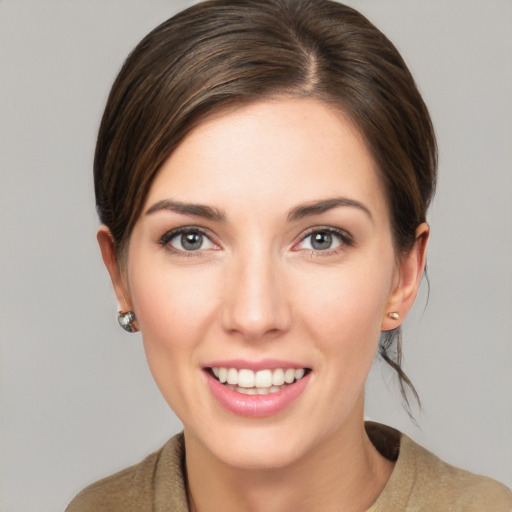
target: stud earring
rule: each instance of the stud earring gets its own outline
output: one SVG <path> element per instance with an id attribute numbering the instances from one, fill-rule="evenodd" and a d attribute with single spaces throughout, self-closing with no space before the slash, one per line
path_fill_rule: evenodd
<path id="1" fill-rule="evenodd" d="M 121 312 L 121 310 L 118 314 L 118 323 L 126 332 L 133 333 L 137 332 L 139 330 L 133 324 L 136 318 L 133 311 Z"/>
<path id="2" fill-rule="evenodd" d="M 387 315 L 390 319 L 397 320 L 399 319 L 399 313 L 397 312 L 388 312 Z"/>

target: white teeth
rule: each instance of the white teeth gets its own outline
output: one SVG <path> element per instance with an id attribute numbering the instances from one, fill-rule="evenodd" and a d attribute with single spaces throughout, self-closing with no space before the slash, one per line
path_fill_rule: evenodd
<path id="1" fill-rule="evenodd" d="M 257 392 L 256 388 L 248 388 L 238 387 L 234 389 L 241 394 L 252 395 L 257 394 Z"/>
<path id="2" fill-rule="evenodd" d="M 222 384 L 227 384 L 231 389 L 244 394 L 264 394 L 277 392 L 287 385 L 291 384 L 295 381 L 301 379 L 305 374 L 305 368 L 296 369 L 290 368 L 285 369 L 279 368 L 273 370 L 267 369 L 255 372 L 249 369 L 241 369 L 221 367 L 212 367 L 211 371 Z"/>
<path id="3" fill-rule="evenodd" d="M 289 384 L 293 382 L 295 379 L 295 370 L 291 368 L 288 368 L 284 373 L 284 381 Z"/>
<path id="4" fill-rule="evenodd" d="M 238 371 L 238 385 L 239 387 L 248 388 L 252 388 L 254 387 L 255 379 L 254 371 L 246 369 L 242 369 Z"/>
<path id="5" fill-rule="evenodd" d="M 227 371 L 227 382 L 228 384 L 237 385 L 238 383 L 238 371 L 234 368 L 229 368 Z"/>
<path id="6" fill-rule="evenodd" d="M 277 368 L 279 369 L 275 369 L 272 375 L 272 383 L 274 386 L 278 386 L 283 385 L 285 381 L 284 377 L 284 373 L 283 369 Z"/>
<path id="7" fill-rule="evenodd" d="M 272 384 L 272 371 L 270 370 L 261 370 L 256 372 L 255 377 L 255 383 L 254 385 L 258 388 L 269 388 Z"/>

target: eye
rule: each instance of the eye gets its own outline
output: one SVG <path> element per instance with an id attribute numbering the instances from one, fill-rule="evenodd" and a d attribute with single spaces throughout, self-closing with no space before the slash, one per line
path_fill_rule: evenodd
<path id="1" fill-rule="evenodd" d="M 218 247 L 201 229 L 193 227 L 175 229 L 167 233 L 161 238 L 160 243 L 163 246 L 167 247 L 171 250 L 185 252 L 194 252 L 212 249 L 217 249 Z"/>
<path id="2" fill-rule="evenodd" d="M 335 250 L 344 245 L 352 246 L 352 237 L 344 231 L 332 228 L 316 228 L 318 229 L 311 230 L 300 242 L 296 247 L 299 249 L 311 250 L 319 252 L 323 252 Z"/>

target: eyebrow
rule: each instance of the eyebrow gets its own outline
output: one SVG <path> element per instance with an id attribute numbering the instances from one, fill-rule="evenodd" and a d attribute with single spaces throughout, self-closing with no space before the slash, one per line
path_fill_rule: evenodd
<path id="1" fill-rule="evenodd" d="M 339 197 L 337 198 L 332 198 L 299 205 L 290 210 L 287 216 L 287 221 L 291 222 L 299 220 L 309 216 L 321 214 L 338 207 L 351 207 L 356 208 L 364 212 L 370 219 L 373 223 L 373 217 L 369 209 L 363 204 L 356 200 Z M 144 214 L 149 215 L 164 210 L 175 212 L 181 214 L 205 218 L 211 220 L 225 222 L 227 217 L 222 210 L 209 206 L 200 204 L 177 201 L 166 199 L 157 202 L 150 207 Z"/>
<path id="2" fill-rule="evenodd" d="M 288 222 L 296 221 L 308 216 L 317 215 L 339 207 L 354 207 L 364 212 L 373 223 L 373 217 L 369 209 L 363 204 L 358 201 L 348 198 L 338 197 L 318 201 L 311 203 L 299 205 L 295 207 L 288 213 L 287 218 Z"/>
<path id="3" fill-rule="evenodd" d="M 216 208 L 205 205 L 188 203 L 166 199 L 157 202 L 150 207 L 145 213 L 147 215 L 164 210 L 175 212 L 181 214 L 195 216 L 217 221 L 226 221 L 226 215 L 223 211 Z"/>

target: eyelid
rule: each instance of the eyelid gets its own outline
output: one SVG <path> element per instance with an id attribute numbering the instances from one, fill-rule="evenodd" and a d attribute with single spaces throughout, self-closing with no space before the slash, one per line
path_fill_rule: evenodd
<path id="1" fill-rule="evenodd" d="M 315 226 L 306 230 L 300 237 L 298 241 L 293 244 L 292 250 L 296 248 L 299 244 L 303 242 L 310 236 L 315 233 L 322 232 L 326 232 L 339 238 L 340 242 L 340 246 L 332 249 L 327 249 L 323 251 L 311 249 L 296 249 L 299 250 L 309 250 L 319 254 L 323 254 L 325 255 L 334 253 L 345 248 L 354 246 L 354 238 L 349 232 L 343 229 L 330 226 Z"/>
<path id="2" fill-rule="evenodd" d="M 204 228 L 193 225 L 184 225 L 167 231 L 159 238 L 158 243 L 160 245 L 164 248 L 173 253 L 188 256 L 195 256 L 210 250 L 217 250 L 221 248 L 220 244 L 216 239 L 212 232 Z M 180 235 L 186 234 L 189 233 L 199 233 L 208 239 L 217 249 L 201 249 L 193 251 L 187 251 L 175 248 L 170 243 L 173 239 Z"/>
<path id="3" fill-rule="evenodd" d="M 215 235 L 209 230 L 199 226 L 193 225 L 185 225 L 167 230 L 158 240 L 158 244 L 169 251 L 180 255 L 189 256 L 196 256 L 207 251 L 222 249 L 222 246 Z M 298 251 L 302 250 L 311 251 L 318 254 L 329 255 L 341 251 L 348 247 L 355 245 L 353 236 L 347 231 L 343 229 L 331 226 L 324 226 L 320 225 L 311 227 L 301 234 L 296 242 L 293 243 L 292 250 Z M 193 251 L 182 250 L 172 246 L 170 241 L 180 235 L 193 232 L 199 233 L 205 237 L 216 247 L 213 249 L 200 249 Z M 321 250 L 310 249 L 308 248 L 303 249 L 296 247 L 313 234 L 319 232 L 327 232 L 337 237 L 340 243 L 337 247 L 331 249 Z"/>

